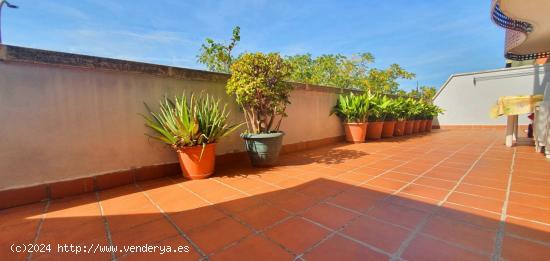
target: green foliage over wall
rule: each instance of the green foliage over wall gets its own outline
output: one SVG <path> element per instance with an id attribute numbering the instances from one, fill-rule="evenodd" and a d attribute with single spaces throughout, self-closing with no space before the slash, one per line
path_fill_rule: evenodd
<path id="1" fill-rule="evenodd" d="M 399 79 L 414 79 L 415 74 L 407 71 L 398 64 L 392 64 L 387 68 L 383 69 L 371 67 L 375 59 L 371 53 L 366 52 L 355 54 L 349 57 L 341 54 L 325 54 L 314 57 L 310 54 L 300 54 L 283 57 L 292 68 L 289 75 L 285 80 L 302 83 L 337 87 L 364 90 L 376 94 L 408 95 L 405 92 L 399 89 Z M 233 36 L 229 44 L 218 43 L 207 37 L 206 43 L 201 46 L 200 54 L 198 56 L 198 62 L 206 65 L 208 69 L 217 72 L 230 73 L 230 69 L 233 62 L 236 58 L 231 52 L 240 40 L 240 28 L 236 26 L 233 32 Z M 419 98 L 416 93 L 410 93 L 408 96 Z"/>
<path id="2" fill-rule="evenodd" d="M 435 96 L 436 92 L 437 92 L 435 87 L 427 86 L 421 86 L 418 90 L 414 89 L 412 90 L 407 94 L 402 95 L 404 96 L 408 96 L 412 98 L 419 99 L 420 99 L 427 102 L 431 102 Z"/>
<path id="3" fill-rule="evenodd" d="M 229 73 L 231 65 L 235 59 L 232 53 L 233 49 L 240 40 L 240 27 L 237 26 L 233 29 L 232 38 L 229 44 L 217 43 L 213 39 L 207 38 L 205 43 L 201 45 L 200 53 L 197 57 L 199 63 L 206 65 L 209 70 L 216 72 Z"/>

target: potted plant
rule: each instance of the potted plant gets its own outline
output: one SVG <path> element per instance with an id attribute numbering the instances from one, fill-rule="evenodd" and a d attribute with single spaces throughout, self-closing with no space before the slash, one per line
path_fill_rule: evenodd
<path id="1" fill-rule="evenodd" d="M 437 106 L 432 104 L 428 104 L 427 122 L 426 125 L 426 131 L 430 132 L 432 131 L 433 123 L 433 118 L 439 115 L 439 114 L 443 114 L 444 110 Z"/>
<path id="2" fill-rule="evenodd" d="M 419 128 L 419 132 L 425 132 L 426 130 L 427 120 L 429 108 L 428 104 L 424 102 L 421 102 L 420 105 L 420 114 L 419 118 L 420 118 Z"/>
<path id="3" fill-rule="evenodd" d="M 253 166 L 261 167 L 274 165 L 278 158 L 282 145 L 282 141 L 284 133 L 279 130 L 282 118 L 286 116 L 285 112 L 293 86 L 289 83 L 284 81 L 290 75 L 291 67 L 278 53 L 265 54 L 261 53 L 245 53 L 234 62 L 231 67 L 232 74 L 226 85 L 227 93 L 235 96 L 238 104 L 242 107 L 247 125 L 247 132 L 240 134 L 245 142 L 245 146 Z"/>
<path id="4" fill-rule="evenodd" d="M 340 95 L 335 106 L 332 108 L 331 115 L 335 114 L 342 119 L 345 133 L 346 141 L 353 143 L 361 143 L 365 141 L 367 129 L 367 120 L 369 105 L 367 94 L 361 95 L 356 95 L 352 92 L 348 93 L 350 94 Z"/>
<path id="5" fill-rule="evenodd" d="M 380 96 L 372 96 L 369 100 L 368 126 L 367 131 L 367 139 L 380 139 L 382 134 L 385 116 L 385 111 L 389 105 L 390 101 Z"/>
<path id="6" fill-rule="evenodd" d="M 421 104 L 419 101 L 415 100 L 414 100 L 412 108 L 413 127 L 412 133 L 414 134 L 419 132 L 420 122 L 421 108 Z"/>
<path id="7" fill-rule="evenodd" d="M 413 133 L 414 122 L 414 118 L 416 113 L 415 105 L 415 101 L 413 99 L 409 98 L 405 100 L 405 114 L 406 118 L 405 127 L 405 135 L 409 135 Z"/>
<path id="8" fill-rule="evenodd" d="M 394 103 L 393 107 L 394 106 L 396 122 L 393 135 L 396 136 L 403 136 L 405 133 L 405 128 L 407 113 L 407 108 L 406 103 L 404 98 L 400 97 L 393 101 Z"/>
<path id="9" fill-rule="evenodd" d="M 387 97 L 388 96 L 384 96 L 382 101 L 387 103 L 387 105 L 383 110 L 384 116 L 384 120 L 382 132 L 382 138 L 388 138 L 393 137 L 394 131 L 395 131 L 396 121 L 398 114 L 398 105 L 397 101 Z"/>
<path id="10" fill-rule="evenodd" d="M 215 147 L 219 139 L 227 135 L 243 124 L 230 125 L 226 123 L 229 113 L 226 109 L 226 105 L 220 108 L 220 100 L 208 95 L 203 95 L 195 96 L 193 94 L 189 97 L 184 94 L 180 96 L 176 96 L 173 100 L 166 97 L 160 103 L 160 112 L 155 112 L 151 110 L 149 106 L 145 104 L 150 116 L 141 115 L 145 118 L 145 125 L 155 132 L 152 134 L 146 134 L 147 136 L 165 143 L 171 146 L 177 153 L 181 168 L 184 176 L 190 179 L 202 179 L 210 176 L 214 172 L 215 162 Z"/>

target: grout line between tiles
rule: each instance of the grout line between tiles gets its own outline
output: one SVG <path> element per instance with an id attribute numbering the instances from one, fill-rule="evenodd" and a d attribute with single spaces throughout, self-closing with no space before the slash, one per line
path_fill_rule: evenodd
<path id="1" fill-rule="evenodd" d="M 489 252 L 485 252 L 478 249 L 471 248 L 457 243 L 450 242 L 432 235 L 420 232 L 420 235 L 424 236 L 443 243 L 447 245 L 462 249 L 467 251 L 472 252 L 489 257 L 492 254 Z"/>
<path id="2" fill-rule="evenodd" d="M 507 217 L 513 217 L 515 219 L 526 221 L 540 225 L 546 226 L 550 227 L 550 224 L 526 218 L 516 216 L 509 214 L 507 214 Z"/>
<path id="3" fill-rule="evenodd" d="M 358 212 L 361 214 L 349 221 L 338 229 L 336 233 L 330 234 L 323 239 L 317 243 L 313 245 L 298 256 L 302 256 L 310 252 L 318 246 L 323 242 L 328 240 L 337 234 L 348 239 L 361 244 L 362 245 L 366 245 L 370 246 L 369 248 L 376 251 L 391 257 L 391 254 L 385 251 L 377 251 L 378 248 L 354 238 L 347 235 L 341 232 L 350 224 L 354 222 L 358 218 L 363 216 L 367 216 L 367 213 L 371 211 L 377 204 L 373 204 L 365 213 Z M 386 170 L 385 171 L 366 180 L 353 187 L 356 187 L 368 183 L 369 181 L 382 176 L 408 163 L 413 162 L 414 159 L 411 159 L 395 166 Z M 386 196 L 380 200 L 381 202 L 386 200 L 392 196 L 395 192 Z M 327 202 L 327 204 L 346 209 L 346 208 L 330 202 Z M 428 153 L 434 149 L 425 152 Z M 445 158 L 440 161 L 443 161 L 447 158 Z M 355 213 L 357 211 L 352 211 Z"/>
<path id="4" fill-rule="evenodd" d="M 110 249 L 113 249 L 114 246 L 110 229 L 110 226 L 106 216 L 105 216 L 103 207 L 99 196 L 99 192 L 97 191 L 96 190 L 95 195 L 95 196 L 100 212 L 104 226 L 107 239 L 110 246 Z M 111 260 L 116 261 L 117 259 L 115 252 L 111 251 Z"/>
<path id="5" fill-rule="evenodd" d="M 353 213 L 357 215 L 361 216 L 378 221 L 378 222 L 398 227 L 405 230 L 409 231 L 413 231 L 414 229 L 409 228 L 402 225 L 392 223 L 380 218 L 376 217 L 351 209 L 335 204 L 331 203 L 327 203 L 333 206 Z M 486 253 L 478 250 L 447 241 L 444 239 L 438 238 L 438 237 L 423 233 L 420 234 L 430 237 L 439 241 L 444 242 L 447 244 L 459 247 L 463 249 L 469 250 L 474 252 L 478 252 L 486 255 L 491 253 Z M 476 227 L 479 229 L 488 230 L 487 228 L 484 228 L 477 225 L 466 222 L 458 221 L 456 221 L 465 224 Z M 408 207 L 403 207 L 406 208 Z"/>
<path id="6" fill-rule="evenodd" d="M 339 192 L 322 200 L 311 206 L 302 210 L 302 211 L 295 213 L 291 213 L 287 219 L 294 217 L 299 217 L 305 220 L 304 218 L 300 216 L 303 213 L 314 207 L 327 202 L 337 196 L 349 190 L 350 189 L 339 191 Z M 301 258 L 307 252 L 299 253 L 295 253 L 287 249 L 282 245 L 277 242 L 274 242 L 280 246 L 288 252 L 294 255 L 296 255 L 296 259 Z M 399 164 L 392 168 L 388 169 L 376 176 L 380 176 L 390 171 L 395 168 L 399 167 L 410 162 L 411 161 L 406 161 Z M 323 241 L 327 240 L 331 237 L 330 233 L 329 235 L 318 242 L 311 247 L 310 248 L 312 249 Z M 265 181 L 260 179 L 263 183 L 281 188 L 282 189 L 286 189 L 270 182 Z M 309 197 L 309 196 L 298 191 L 294 191 L 293 193 Z M 349 172 L 357 168 L 348 170 L 344 172 Z M 261 233 L 267 230 L 267 228 L 259 232 Z M 273 242 L 269 237 L 265 236 L 268 239 Z M 287 220 L 282 221 L 277 222 L 282 223 Z M 358 168 L 362 168 L 364 166 L 358 167 Z M 362 244 L 366 244 L 363 241 Z M 276 226 L 275 224 L 271 226 Z M 383 158 L 385 159 L 389 157 Z M 231 185 L 226 185 L 229 186 Z"/>
<path id="7" fill-rule="evenodd" d="M 488 146 L 486 150 L 482 152 L 478 158 L 465 173 L 460 178 L 456 183 L 454 187 L 449 191 L 445 197 L 438 205 L 440 206 L 444 203 L 446 202 L 453 192 L 455 192 L 465 178 L 471 171 L 480 160 L 483 156 L 496 142 L 496 140 Z"/>
<path id="8" fill-rule="evenodd" d="M 249 193 L 241 190 L 237 188 L 220 181 L 215 178 L 212 179 L 212 180 L 226 187 L 237 191 L 247 196 L 251 196 L 253 195 Z"/>
<path id="9" fill-rule="evenodd" d="M 509 200 L 512 183 L 512 180 L 514 169 L 516 157 L 516 153 L 517 149 L 514 148 L 510 167 L 507 187 L 505 199 L 503 203 L 501 213 L 499 225 L 495 241 L 494 248 L 494 252 L 491 260 L 497 261 L 501 259 L 503 242 L 504 237 L 507 214 Z"/>
<path id="10" fill-rule="evenodd" d="M 392 260 L 402 259 L 401 256 L 405 251 L 412 241 L 415 238 L 428 222 L 435 213 L 430 213 L 422 220 L 408 237 L 404 240 L 396 253 L 392 256 Z M 438 202 L 437 206 L 440 207 L 447 201 L 450 196 L 456 189 L 460 184 L 462 180 L 466 177 L 476 164 L 491 147 L 496 143 L 496 138 L 492 143 L 488 145 L 486 149 L 479 155 L 477 159 L 465 173 L 456 183 L 454 187 L 448 192 L 444 199 Z"/>
<path id="11" fill-rule="evenodd" d="M 40 236 L 41 229 L 46 217 L 51 201 L 48 199 L 43 209 L 43 211 L 41 215 L 40 220 L 38 224 L 35 236 L 33 240 L 33 244 L 36 245 Z M 25 260 L 31 260 L 33 252 L 29 252 Z"/>
<path id="12" fill-rule="evenodd" d="M 416 181 L 423 177 L 426 174 L 440 165 L 445 161 L 453 156 L 457 153 L 465 148 L 466 148 L 467 145 L 464 145 L 464 146 L 454 152 L 448 156 L 444 158 L 430 168 L 420 174 L 414 179 L 407 183 L 399 189 L 393 193 L 395 195 L 401 192 L 406 188 L 408 187 Z"/>
<path id="13" fill-rule="evenodd" d="M 262 237 L 277 245 L 290 254 L 294 255 L 294 253 L 283 245 L 275 241 L 263 234 L 263 231 L 268 230 L 268 229 L 286 221 L 287 220 L 293 217 L 293 215 L 290 215 L 261 230 L 256 230 L 254 227 L 242 220 L 234 214 L 222 208 L 191 190 L 190 189 L 171 179 L 177 186 L 189 192 L 198 197 L 210 205 L 242 225 L 246 227 L 253 232 L 253 233 L 233 242 L 229 243 L 210 255 L 214 255 L 222 252 L 255 235 L 261 236 Z M 224 184 L 226 186 L 231 187 L 230 185 Z"/>
<path id="14" fill-rule="evenodd" d="M 190 243 L 201 256 L 207 260 L 208 260 L 207 256 L 201 248 L 186 234 L 184 232 L 160 206 L 149 196 L 147 192 L 143 190 L 143 189 L 138 183 L 134 183 L 135 187 L 139 189 L 142 194 L 150 201 L 150 203 L 154 205 L 164 217 L 177 231 L 180 235 L 181 236 Z"/>
<path id="15" fill-rule="evenodd" d="M 530 238 L 523 237 L 523 236 L 511 233 L 507 233 L 506 235 L 512 237 L 523 240 L 531 242 L 538 244 L 543 245 L 550 248 L 550 242 L 546 241 L 543 241 Z"/>
<path id="16" fill-rule="evenodd" d="M 347 235 L 341 232 L 341 228 L 334 230 L 310 219 L 304 217 L 302 218 L 306 220 L 321 227 L 330 231 L 331 231 L 331 233 L 316 244 L 311 248 L 314 248 L 319 245 L 333 237 L 333 236 L 338 235 L 357 243 L 370 249 L 376 252 L 378 252 L 384 254 L 391 257 L 391 253 L 379 248 L 366 243 L 353 237 Z M 302 256 L 306 254 L 307 252 L 303 251 L 305 252 L 300 255 Z"/>

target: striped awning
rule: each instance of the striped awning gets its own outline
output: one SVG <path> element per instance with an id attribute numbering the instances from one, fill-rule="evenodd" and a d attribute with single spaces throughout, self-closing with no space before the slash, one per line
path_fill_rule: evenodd
<path id="1" fill-rule="evenodd" d="M 507 59 L 520 61 L 550 57 L 550 26 L 550 21 L 548 13 L 550 9 L 550 0 L 532 0 L 528 1 L 522 0 L 493 0 L 491 16 L 492 20 L 498 25 L 506 29 L 505 46 L 505 56 Z"/>

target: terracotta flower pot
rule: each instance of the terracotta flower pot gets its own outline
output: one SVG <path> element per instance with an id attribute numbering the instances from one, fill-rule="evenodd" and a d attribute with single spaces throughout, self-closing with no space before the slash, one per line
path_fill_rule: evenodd
<path id="1" fill-rule="evenodd" d="M 344 129 L 346 137 L 346 141 L 352 143 L 361 143 L 365 141 L 365 139 L 367 131 L 367 123 L 344 123 Z"/>
<path id="2" fill-rule="evenodd" d="M 194 180 L 197 179 L 203 179 L 208 177 L 214 173 L 215 159 L 215 152 L 216 144 L 212 143 L 205 146 L 203 151 L 203 147 L 199 145 L 199 146 L 188 147 L 181 149 L 177 151 L 180 164 L 183 174 L 186 178 Z M 202 153 L 202 159 L 201 156 L 201 151 Z"/>
<path id="3" fill-rule="evenodd" d="M 384 122 L 382 121 L 377 121 L 373 122 L 369 122 L 367 132 L 367 139 L 379 139 L 381 138 Z"/>
<path id="4" fill-rule="evenodd" d="M 409 135 L 412 134 L 413 130 L 413 126 L 414 124 L 413 120 L 407 120 L 405 124 L 405 135 Z"/>
<path id="5" fill-rule="evenodd" d="M 420 120 L 419 132 L 425 132 L 426 130 L 426 128 L 427 120 Z"/>
<path id="6" fill-rule="evenodd" d="M 427 132 L 431 132 L 432 131 L 432 127 L 433 121 L 434 120 L 431 119 L 427 120 L 426 126 L 426 130 Z"/>
<path id="7" fill-rule="evenodd" d="M 382 133 L 382 137 L 384 138 L 388 138 L 393 137 L 394 129 L 395 131 L 396 121 L 394 120 L 392 121 L 384 121 L 383 126 Z"/>
<path id="8" fill-rule="evenodd" d="M 420 124 L 420 121 L 418 120 L 414 120 L 413 123 L 413 129 L 412 133 L 415 134 L 413 133 L 418 133 Z"/>
<path id="9" fill-rule="evenodd" d="M 405 133 L 405 127 L 406 121 L 404 120 L 400 120 L 402 121 L 397 121 L 395 126 L 393 136 L 403 136 Z"/>

